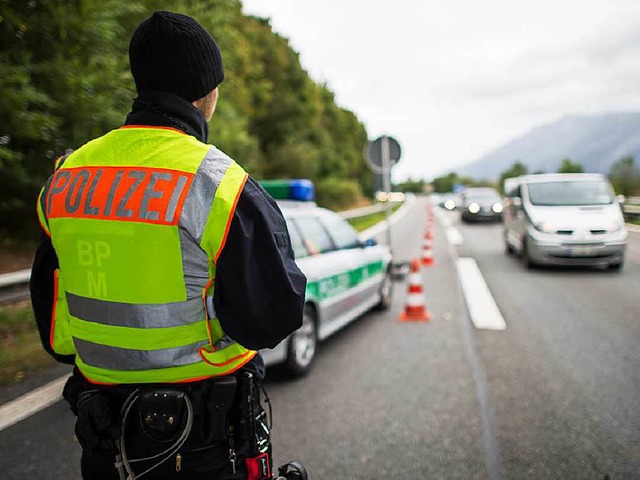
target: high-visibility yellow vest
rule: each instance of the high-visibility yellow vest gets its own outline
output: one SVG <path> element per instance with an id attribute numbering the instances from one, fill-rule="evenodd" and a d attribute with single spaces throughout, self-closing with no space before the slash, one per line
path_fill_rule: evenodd
<path id="1" fill-rule="evenodd" d="M 238 198 L 247 178 L 246 171 L 218 149 L 171 128 L 126 126 L 90 142 L 68 156 L 44 186 L 38 201 L 38 213 L 41 224 L 52 240 L 61 267 L 55 273 L 55 302 L 51 333 L 51 346 L 57 354 L 76 354 L 76 364 L 86 378 L 95 383 L 158 383 L 190 381 L 228 374 L 246 364 L 257 353 L 243 347 L 225 335 L 213 312 L 213 291 L 217 260 L 223 248 Z"/>

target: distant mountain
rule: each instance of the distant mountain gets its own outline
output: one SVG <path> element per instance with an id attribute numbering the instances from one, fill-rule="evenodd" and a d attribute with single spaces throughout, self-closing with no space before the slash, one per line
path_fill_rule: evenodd
<path id="1" fill-rule="evenodd" d="M 570 116 L 553 123 L 535 128 L 528 133 L 494 150 L 475 161 L 458 169 L 458 173 L 478 179 L 497 179 L 499 175 L 516 161 L 520 161 L 528 166 L 530 173 L 539 171 L 556 172 L 563 158 L 568 156 L 572 161 L 582 163 L 586 172 L 608 173 L 611 164 L 626 155 L 632 155 L 640 162 L 640 113 L 614 113 L 597 116 Z"/>

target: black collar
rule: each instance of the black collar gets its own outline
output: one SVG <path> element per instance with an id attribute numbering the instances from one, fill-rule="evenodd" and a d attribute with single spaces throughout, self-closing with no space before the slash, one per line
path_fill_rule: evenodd
<path id="1" fill-rule="evenodd" d="M 200 111 L 189 102 L 180 97 L 173 94 L 162 92 L 146 92 L 141 94 L 134 100 L 131 111 L 125 121 L 125 125 L 165 126 L 175 128 L 189 135 L 193 136 L 206 144 L 208 135 L 208 124 Z"/>

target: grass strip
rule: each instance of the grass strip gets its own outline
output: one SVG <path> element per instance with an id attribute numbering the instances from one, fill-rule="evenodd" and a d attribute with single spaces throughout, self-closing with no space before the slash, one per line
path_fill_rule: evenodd
<path id="1" fill-rule="evenodd" d="M 0 307 L 0 386 L 20 381 L 27 376 L 43 370 L 55 364 L 55 360 L 46 353 L 42 346 L 31 307 L 27 302 Z"/>
<path id="2" fill-rule="evenodd" d="M 347 220 L 359 233 L 385 220 L 385 211 L 381 211 L 368 215 L 354 218 Z M 403 203 L 393 204 L 392 213 L 399 209 Z"/>

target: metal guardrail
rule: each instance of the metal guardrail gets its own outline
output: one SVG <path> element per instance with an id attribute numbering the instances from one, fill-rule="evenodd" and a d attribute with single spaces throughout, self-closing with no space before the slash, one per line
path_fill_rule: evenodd
<path id="1" fill-rule="evenodd" d="M 640 215 L 640 197 L 627 197 L 624 204 L 622 206 L 623 213 L 627 215 Z"/>
<path id="2" fill-rule="evenodd" d="M 30 281 L 31 269 L 26 269 L 15 272 L 0 274 L 0 305 L 21 301 L 29 298 L 29 291 L 26 284 Z"/>
<path id="3" fill-rule="evenodd" d="M 340 212 L 339 213 L 342 217 L 348 220 L 351 219 L 365 216 L 384 211 L 386 205 L 382 203 L 380 204 L 372 205 L 358 208 Z"/>
<path id="4" fill-rule="evenodd" d="M 626 215 L 631 215 L 633 216 L 640 215 L 640 204 L 625 204 L 622 206 L 623 212 Z"/>
<path id="5" fill-rule="evenodd" d="M 10 273 L 0 274 L 0 288 L 3 288 L 20 284 L 28 283 L 30 279 L 31 269 L 26 269 L 15 272 Z"/>

